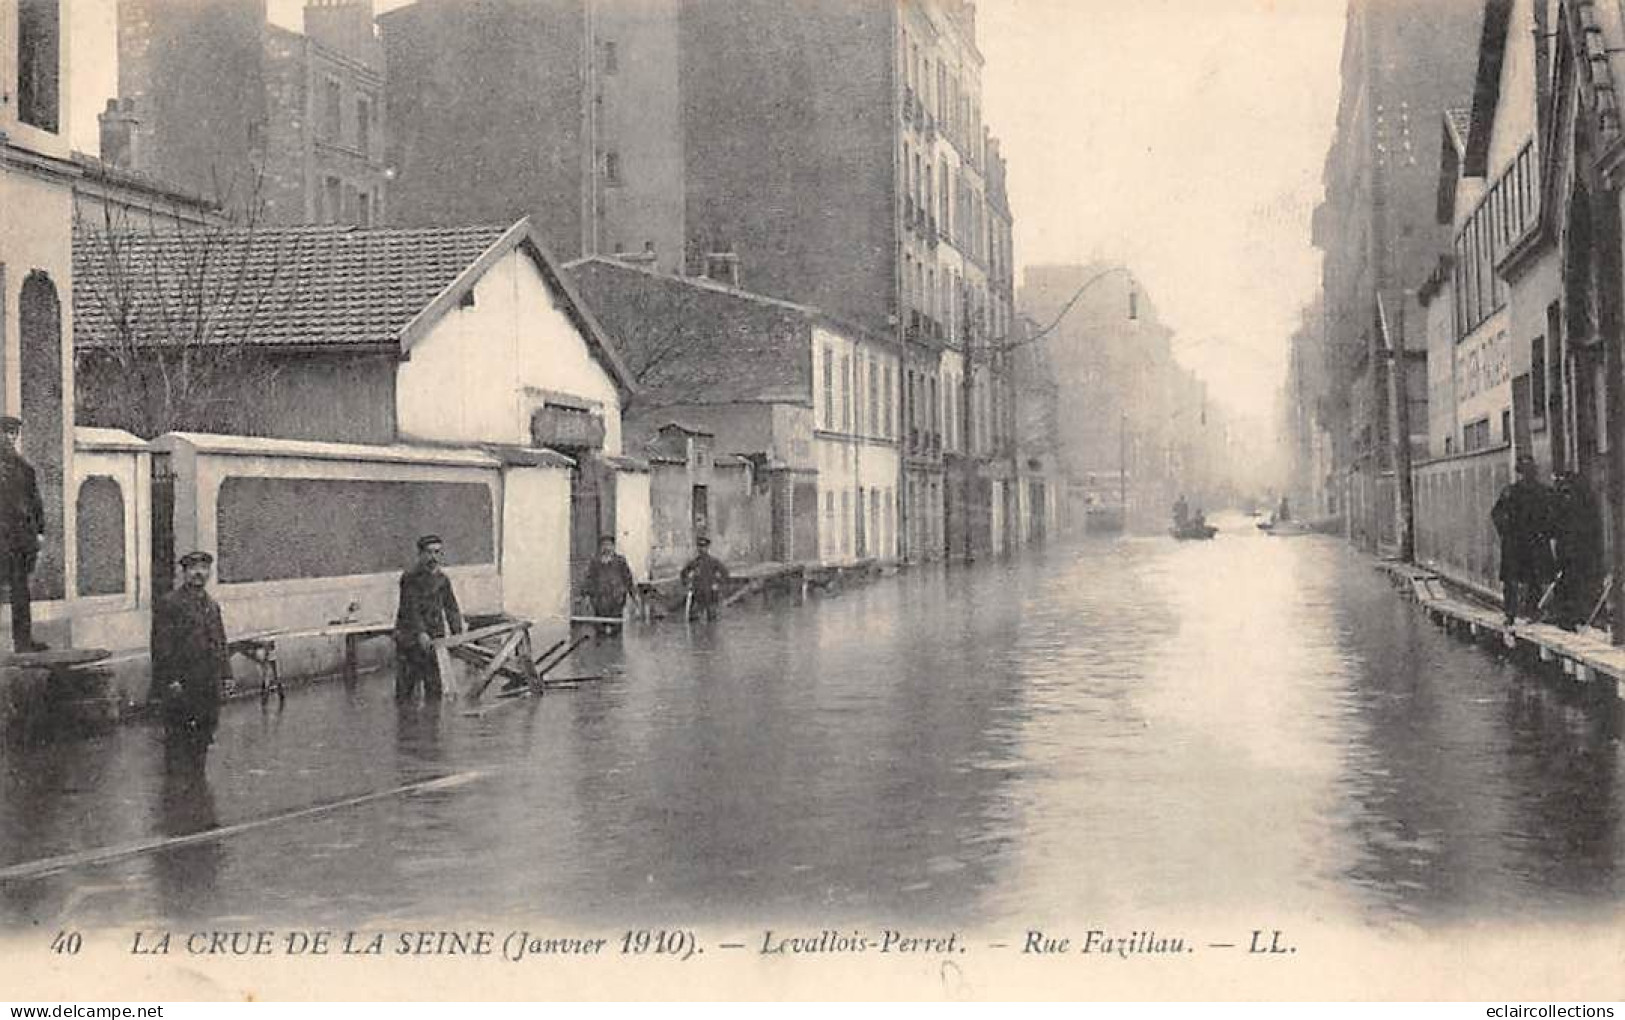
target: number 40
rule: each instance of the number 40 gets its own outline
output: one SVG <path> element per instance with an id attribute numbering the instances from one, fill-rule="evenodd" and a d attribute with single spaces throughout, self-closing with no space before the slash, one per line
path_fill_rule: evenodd
<path id="1" fill-rule="evenodd" d="M 59 931 L 51 943 L 51 952 L 61 955 L 76 955 L 82 947 L 82 937 L 77 931 Z"/>

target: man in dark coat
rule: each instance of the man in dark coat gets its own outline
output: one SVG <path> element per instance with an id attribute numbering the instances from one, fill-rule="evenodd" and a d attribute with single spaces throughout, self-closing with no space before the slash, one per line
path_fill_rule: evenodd
<path id="1" fill-rule="evenodd" d="M 1501 565 L 1500 573 L 1503 584 L 1505 621 L 1510 625 L 1532 603 L 1539 598 L 1541 587 L 1550 574 L 1551 496 L 1546 487 L 1539 482 L 1534 458 L 1523 454 L 1516 461 L 1517 480 L 1502 491 L 1491 511 L 1491 517 L 1500 539 Z"/>
<path id="2" fill-rule="evenodd" d="M 622 617 L 627 598 L 635 595 L 635 580 L 626 559 L 616 553 L 614 536 L 606 534 L 600 537 L 598 553 L 589 564 L 584 581 L 584 593 L 589 601 L 595 616 L 618 619 Z M 600 623 L 598 629 L 600 634 L 613 634 L 619 631 L 618 624 Z"/>
<path id="3" fill-rule="evenodd" d="M 682 568 L 680 575 L 681 582 L 690 590 L 693 609 L 703 609 L 708 620 L 716 620 L 722 590 L 730 578 L 729 572 L 723 563 L 709 554 L 710 540 L 701 535 L 697 540 L 698 553 Z"/>
<path id="4" fill-rule="evenodd" d="M 206 590 L 213 559 L 207 552 L 191 552 L 179 559 L 184 584 L 159 598 L 153 607 L 150 651 L 154 684 L 162 699 L 167 736 L 172 749 L 203 753 L 212 742 L 217 723 L 222 686 L 232 681 L 229 651 L 220 607 Z"/>
<path id="5" fill-rule="evenodd" d="M 398 653 L 396 698 L 406 701 L 414 697 L 421 682 L 427 700 L 438 700 L 442 695 L 442 680 L 433 651 L 433 640 L 464 630 L 463 618 L 449 578 L 443 571 L 444 547 L 438 535 L 425 535 L 417 541 L 418 561 L 401 576 L 399 602 L 394 634 Z"/>
<path id="6" fill-rule="evenodd" d="M 1597 504 L 1582 476 L 1572 472 L 1564 472 L 1555 479 L 1552 518 L 1552 526 L 1558 576 L 1554 598 L 1554 623 L 1571 631 L 1586 622 L 1593 608 L 1602 571 L 1603 545 L 1601 518 Z"/>
<path id="7" fill-rule="evenodd" d="M 43 651 L 47 646 L 33 640 L 29 579 L 44 540 L 45 516 L 34 469 L 17 451 L 22 422 L 14 416 L 0 417 L 0 432 L 4 438 L 0 445 L 0 549 L 2 581 L 6 584 L 11 605 L 13 649 L 20 652 Z"/>

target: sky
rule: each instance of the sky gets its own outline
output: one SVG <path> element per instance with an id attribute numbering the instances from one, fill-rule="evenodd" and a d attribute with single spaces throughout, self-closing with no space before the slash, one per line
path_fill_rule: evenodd
<path id="1" fill-rule="evenodd" d="M 1345 0 L 983 0 L 978 6 L 985 117 L 1008 158 L 1019 289 L 1021 266 L 1102 259 L 1127 263 L 1175 334 L 1175 355 L 1209 382 L 1211 393 L 1237 413 L 1268 413 L 1286 369 L 1287 341 L 1319 287 L 1320 259 L 1310 240 L 1310 217 L 1323 192 L 1321 173 L 1336 121 Z"/>
<path id="2" fill-rule="evenodd" d="M 1208 380 L 1214 397 L 1239 413 L 1268 414 L 1285 372 L 1287 341 L 1319 285 L 1319 256 L 1310 243 L 1310 217 L 1322 194 L 1321 169 L 1334 130 L 1345 0 L 979 0 L 977 37 L 986 61 L 983 73 L 984 120 L 1002 141 L 1009 165 L 1018 288 L 1023 265 L 1110 260 L 1129 264 L 1175 335 L 1178 358 Z M 96 149 L 95 112 L 114 87 L 111 60 L 76 61 L 75 85 L 82 89 L 75 135 L 86 152 Z M 112 53 L 112 0 L 85 0 L 73 24 L 92 53 Z M 301 24 L 303 0 L 269 0 L 272 20 L 296 30 Z M 378 0 L 380 12 L 407 0 Z"/>

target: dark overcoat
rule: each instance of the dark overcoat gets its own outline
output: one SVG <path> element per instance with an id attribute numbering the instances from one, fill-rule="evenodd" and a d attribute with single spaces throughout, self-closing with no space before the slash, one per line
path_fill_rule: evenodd
<path id="1" fill-rule="evenodd" d="M 154 682 L 164 698 L 166 717 L 172 725 L 187 725 L 211 732 L 218 717 L 222 681 L 230 675 L 230 654 L 219 604 L 205 591 L 182 587 L 158 598 L 152 614 L 151 655 Z M 180 684 L 178 693 L 170 685 Z"/>
<path id="2" fill-rule="evenodd" d="M 1522 581 L 1538 581 L 1551 575 L 1551 563 L 1549 541 L 1552 533 L 1551 514 L 1551 494 L 1546 487 L 1537 482 L 1520 479 L 1502 490 L 1491 512 L 1491 518 L 1500 538 L 1501 564 L 1500 576 L 1503 580 Z"/>
<path id="3" fill-rule="evenodd" d="M 400 591 L 394 635 L 399 647 L 409 650 L 416 649 L 418 635 L 426 634 L 431 638 L 440 638 L 463 629 L 462 615 L 449 577 L 443 572 L 419 564 L 403 572 L 400 582 Z"/>
<path id="4" fill-rule="evenodd" d="M 37 551 L 37 536 L 44 532 L 45 516 L 34 467 L 12 449 L 0 447 L 0 555 L 21 555 L 32 557 Z"/>
<path id="5" fill-rule="evenodd" d="M 618 610 L 635 587 L 634 579 L 628 563 L 622 555 L 614 554 L 607 560 L 595 556 L 588 565 L 584 585 L 585 591 L 596 610 Z"/>
<path id="6" fill-rule="evenodd" d="M 681 581 L 689 587 L 697 601 L 714 601 L 722 588 L 729 579 L 730 575 L 725 565 L 706 550 L 702 550 L 683 567 L 680 575 Z"/>

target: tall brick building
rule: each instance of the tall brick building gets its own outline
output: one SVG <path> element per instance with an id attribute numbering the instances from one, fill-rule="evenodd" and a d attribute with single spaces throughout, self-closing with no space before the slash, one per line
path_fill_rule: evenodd
<path id="1" fill-rule="evenodd" d="M 277 223 L 353 223 L 367 226 L 382 221 L 386 198 L 384 79 L 382 49 L 377 39 L 371 0 L 314 0 L 305 7 L 304 35 L 268 23 L 265 0 L 118 0 L 119 99 L 102 115 L 103 159 L 149 175 Z"/>

